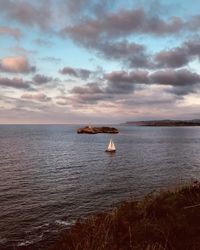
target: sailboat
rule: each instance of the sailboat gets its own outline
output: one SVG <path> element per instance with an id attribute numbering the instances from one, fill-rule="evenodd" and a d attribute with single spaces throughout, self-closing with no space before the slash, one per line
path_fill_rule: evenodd
<path id="1" fill-rule="evenodd" d="M 111 138 L 108 146 L 105 152 L 112 152 L 110 153 L 114 152 L 112 153 L 116 152 L 116 148 L 114 142 L 112 140 Z"/>

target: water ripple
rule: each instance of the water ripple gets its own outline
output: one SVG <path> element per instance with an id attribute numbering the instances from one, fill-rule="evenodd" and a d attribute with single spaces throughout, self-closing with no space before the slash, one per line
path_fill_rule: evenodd
<path id="1" fill-rule="evenodd" d="M 121 200 L 132 197 L 140 197 L 158 188 L 165 187 L 200 177 L 200 155 L 199 151 L 200 145 L 200 128 L 168 128 L 128 127 L 119 126 L 120 133 L 116 135 L 101 134 L 95 135 L 76 135 L 76 126 L 58 125 L 34 125 L 2 126 L 0 128 L 0 174 L 0 246 L 24 246 L 48 239 L 50 235 L 54 234 L 74 223 L 77 217 L 81 216 L 85 217 L 94 212 L 108 209 Z M 116 155 L 105 154 L 104 150 L 111 136 L 117 147 Z"/>

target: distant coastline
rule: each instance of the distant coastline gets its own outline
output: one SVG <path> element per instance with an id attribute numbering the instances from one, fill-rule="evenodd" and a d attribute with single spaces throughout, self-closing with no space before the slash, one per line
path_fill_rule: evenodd
<path id="1" fill-rule="evenodd" d="M 142 121 L 128 121 L 124 124 L 126 125 L 131 126 L 167 126 L 171 127 L 188 126 L 200 126 L 200 119 L 197 119 L 193 120 L 160 120 Z"/>

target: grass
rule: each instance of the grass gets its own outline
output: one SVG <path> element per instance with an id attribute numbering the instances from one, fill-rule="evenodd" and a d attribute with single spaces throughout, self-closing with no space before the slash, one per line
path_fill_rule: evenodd
<path id="1" fill-rule="evenodd" d="M 92 216 L 85 220 L 78 219 L 76 223 L 60 237 L 53 248 L 53 250 L 120 250 L 127 250 L 131 249 L 138 250 L 145 249 L 145 250 L 184 249 L 191 250 L 200 249 L 200 182 L 195 182 L 191 184 L 171 191 L 163 191 L 158 194 L 153 194 L 146 196 L 142 201 L 136 201 L 124 202 L 117 208 L 111 212 L 107 213 L 103 213 Z"/>

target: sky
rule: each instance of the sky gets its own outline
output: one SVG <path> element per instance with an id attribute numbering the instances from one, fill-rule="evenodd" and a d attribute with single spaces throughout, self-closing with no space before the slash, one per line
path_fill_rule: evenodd
<path id="1" fill-rule="evenodd" d="M 200 25 L 200 1 L 174 0 L 58 0 L 0 0 L 0 124 L 55 124 L 100 123 L 104 124 L 115 123 L 122 123 L 128 121 L 159 119 L 200 119 Z"/>

